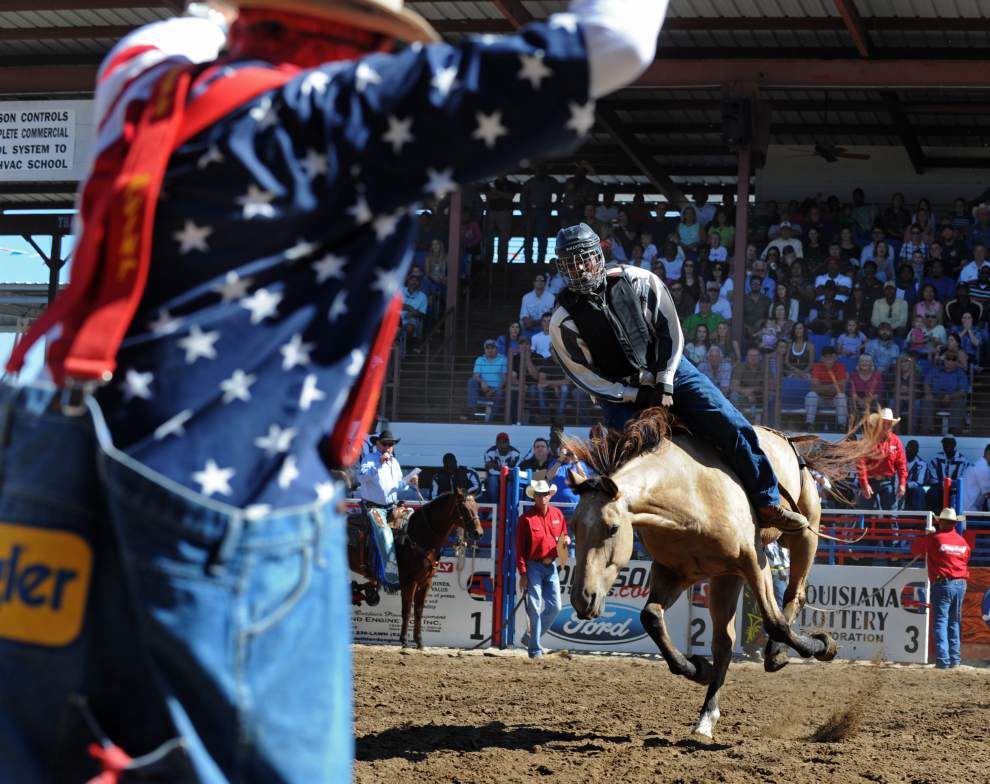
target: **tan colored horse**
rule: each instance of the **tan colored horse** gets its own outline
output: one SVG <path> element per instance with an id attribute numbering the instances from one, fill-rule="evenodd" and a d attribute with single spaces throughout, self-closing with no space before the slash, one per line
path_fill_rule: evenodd
<path id="1" fill-rule="evenodd" d="M 715 448 L 683 434 L 671 437 L 666 409 L 650 409 L 627 425 L 624 433 L 610 431 L 586 444 L 572 442 L 572 450 L 601 475 L 585 481 L 574 475 L 570 479 L 581 498 L 572 519 L 577 554 L 570 599 L 580 618 L 598 617 L 619 571 L 632 557 L 634 527 L 652 559 L 651 592 L 641 615 L 643 626 L 660 650 L 671 671 L 709 687 L 695 732 L 711 739 L 720 714 L 717 697 L 731 659 L 736 605 L 744 581 L 749 584 L 760 608 L 769 639 L 765 664 L 769 672 L 785 666 L 784 645 L 804 656 L 830 661 L 838 651 L 834 640 L 824 632 L 808 636 L 797 633 L 789 626 L 805 602 L 805 584 L 816 552 L 821 508 L 816 484 L 790 440 L 775 431 L 757 427 L 760 442 L 774 466 L 785 499 L 809 519 L 810 528 L 791 533 L 761 532 L 756 528 L 753 507 L 738 479 Z M 713 664 L 699 654 L 687 657 L 672 644 L 663 615 L 686 589 L 705 578 L 710 579 L 710 610 L 713 632 Z M 857 460 L 870 451 L 874 432 L 861 441 L 846 439 L 834 445 L 815 439 L 815 467 L 831 477 L 846 476 Z M 764 543 L 778 536 L 791 553 L 791 568 L 783 615 L 776 605 Z"/>

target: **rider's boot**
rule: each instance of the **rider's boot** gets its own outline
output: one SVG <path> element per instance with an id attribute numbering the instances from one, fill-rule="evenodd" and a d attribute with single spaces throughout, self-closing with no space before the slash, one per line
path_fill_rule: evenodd
<path id="1" fill-rule="evenodd" d="M 809 523 L 806 517 L 799 513 L 786 509 L 778 503 L 763 507 L 757 508 L 757 519 L 759 527 L 774 527 L 786 532 L 798 531 L 808 527 Z"/>

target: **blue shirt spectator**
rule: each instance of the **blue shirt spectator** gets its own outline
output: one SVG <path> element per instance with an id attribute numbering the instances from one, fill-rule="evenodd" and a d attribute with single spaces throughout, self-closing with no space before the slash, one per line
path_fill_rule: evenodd
<path id="1" fill-rule="evenodd" d="M 900 348 L 892 338 L 892 329 L 889 324 L 883 323 L 880 327 L 878 337 L 870 340 L 866 347 L 866 353 L 872 357 L 877 368 L 883 373 L 888 373 L 893 367 L 900 354 Z"/>
<path id="2" fill-rule="evenodd" d="M 926 378 L 926 384 L 931 390 L 932 394 L 938 397 L 956 393 L 969 391 L 969 380 L 967 374 L 952 361 L 950 369 L 935 367 L 930 368 Z"/>
<path id="3" fill-rule="evenodd" d="M 568 471 L 572 469 L 586 476 L 590 476 L 590 472 L 587 466 L 581 461 L 574 461 L 573 457 L 566 447 L 561 446 L 558 453 L 558 458 L 550 466 L 547 471 L 547 481 L 556 486 L 557 490 L 550 500 L 554 503 L 578 503 L 579 497 L 567 483 Z"/>
<path id="4" fill-rule="evenodd" d="M 493 388 L 498 388 L 503 385 L 507 371 L 507 360 L 505 356 L 497 354 L 497 344 L 493 341 L 487 341 L 485 345 L 485 354 L 476 359 L 473 371 L 484 383 Z"/>
<path id="5" fill-rule="evenodd" d="M 414 272 L 409 275 L 406 285 L 402 290 L 403 306 L 401 317 L 402 326 L 411 334 L 417 337 L 422 336 L 423 319 L 427 312 L 428 306 L 428 299 L 425 293 L 420 289 L 421 277 Z"/>

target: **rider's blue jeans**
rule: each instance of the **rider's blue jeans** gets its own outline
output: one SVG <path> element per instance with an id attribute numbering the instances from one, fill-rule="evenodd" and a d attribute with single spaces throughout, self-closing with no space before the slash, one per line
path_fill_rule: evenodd
<path id="1" fill-rule="evenodd" d="M 534 658 L 541 656 L 540 640 L 543 635 L 552 625 L 561 609 L 561 595 L 556 563 L 552 563 L 548 566 L 538 561 L 526 561 L 527 572 L 526 609 L 530 623 L 530 635 L 528 645 L 528 655 Z"/>
<path id="2" fill-rule="evenodd" d="M 159 780 L 180 782 L 332 782 L 349 780 L 352 755 L 349 595 L 343 523 L 334 504 L 273 512 L 256 518 L 185 490 L 114 449 L 95 405 L 89 415 L 67 416 L 53 410 L 51 390 L 0 388 L 0 559 L 10 566 L 0 572 L 0 775 L 4 784 L 86 780 L 97 772 L 86 756 L 86 745 L 98 739 L 73 707 L 82 696 L 103 733 L 132 757 L 171 748 L 169 772 Z"/>
<path id="3" fill-rule="evenodd" d="M 778 484 L 771 462 L 763 450 L 753 427 L 712 382 L 687 359 L 682 359 L 674 378 L 674 411 L 691 431 L 700 438 L 718 447 L 735 472 L 756 508 L 779 503 L 780 498 Z M 602 400 L 603 420 L 609 428 L 620 429 L 641 410 L 633 403 L 610 403 Z"/>

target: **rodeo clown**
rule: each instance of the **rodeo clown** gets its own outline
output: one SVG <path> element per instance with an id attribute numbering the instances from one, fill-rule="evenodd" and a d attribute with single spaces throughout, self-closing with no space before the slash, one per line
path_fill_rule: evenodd
<path id="1" fill-rule="evenodd" d="M 804 516 L 781 507 L 776 476 L 751 424 L 691 362 L 682 359 L 683 336 L 673 299 L 663 282 L 653 273 L 633 266 L 617 265 L 607 269 L 599 237 L 584 223 L 561 230 L 557 236 L 558 265 L 567 289 L 560 293 L 550 329 L 554 357 L 571 379 L 600 401 L 606 426 L 619 430 L 639 412 L 656 405 L 671 407 L 692 432 L 718 446 L 737 475 L 755 506 L 759 525 L 791 530 L 808 525 Z"/>
<path id="2" fill-rule="evenodd" d="M 469 37 L 449 45 L 399 0 L 231 0 L 223 14 L 156 22 L 122 39 L 99 68 L 95 97 L 96 158 L 82 187 L 71 283 L 20 342 L 7 368 L 16 374 L 28 348 L 52 332 L 47 359 L 50 387 L 0 387 L 0 583 L 4 604 L 0 619 L 0 778 L 7 784 L 135 777 L 208 782 L 342 782 L 350 780 L 352 755 L 349 589 L 339 491 L 326 466 L 351 463 L 373 415 L 415 240 L 417 202 L 444 198 L 460 184 L 493 178 L 528 160 L 575 148 L 594 125 L 595 100 L 634 81 L 653 60 L 667 0 L 573 0 L 568 10 L 510 36 Z"/>

